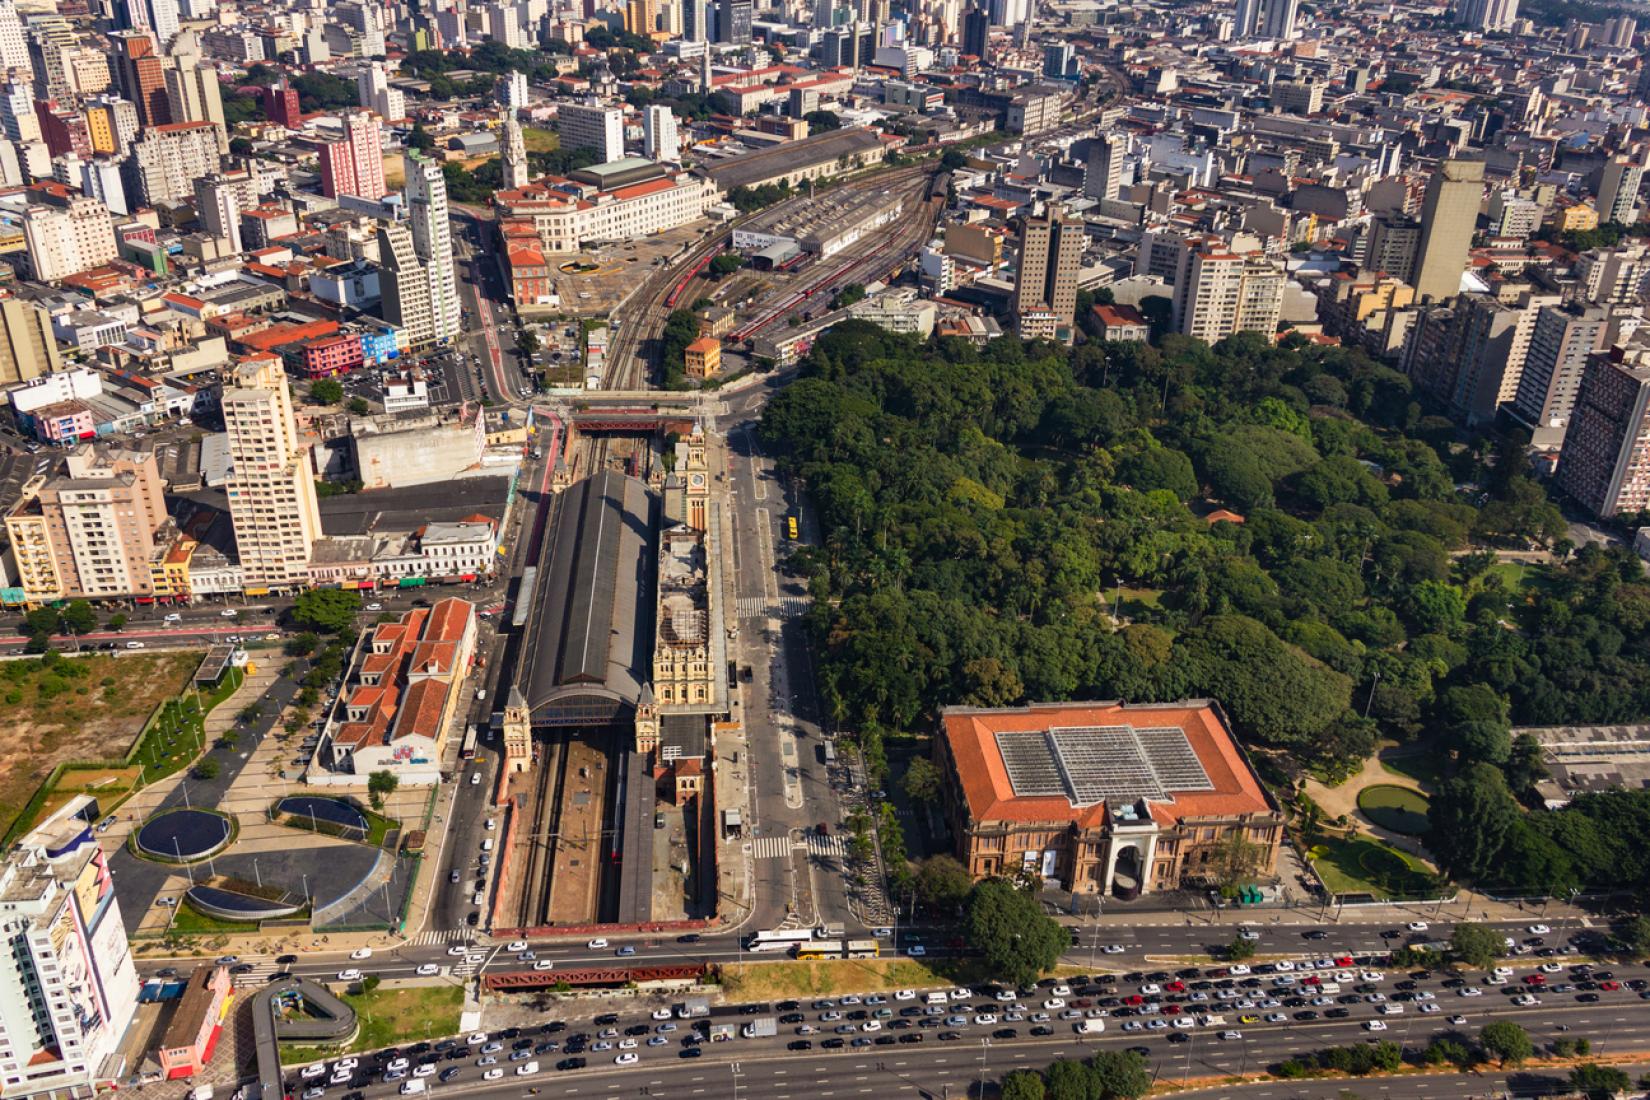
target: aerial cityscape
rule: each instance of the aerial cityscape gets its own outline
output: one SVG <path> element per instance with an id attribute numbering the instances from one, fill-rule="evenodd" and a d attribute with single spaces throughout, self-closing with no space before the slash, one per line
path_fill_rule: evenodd
<path id="1" fill-rule="evenodd" d="M 1650 9 L 1632 0 L 1193 0 L 422 0 L 0 0 L 0 1100 L 134 1093 L 157 1100 L 383 1100 L 388 1097 L 1072 1100 L 1650 1096 Z"/>

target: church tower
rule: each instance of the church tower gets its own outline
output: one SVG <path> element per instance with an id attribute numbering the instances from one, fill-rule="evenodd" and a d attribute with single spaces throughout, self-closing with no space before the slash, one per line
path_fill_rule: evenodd
<path id="1" fill-rule="evenodd" d="M 512 108 L 501 108 L 502 124 L 502 190 L 517 190 L 527 185 L 530 174 L 522 129 Z"/>
<path id="2" fill-rule="evenodd" d="M 656 703 L 651 683 L 643 684 L 635 711 L 635 752 L 640 753 L 651 753 L 657 750 L 660 736 L 660 726 Z"/>
<path id="3" fill-rule="evenodd" d="M 532 760 L 530 715 L 528 706 L 519 688 L 512 684 L 503 713 L 502 737 L 504 745 L 504 759 L 506 772 L 523 772 L 528 770 Z"/>
<path id="4" fill-rule="evenodd" d="M 684 472 L 687 524 L 695 530 L 702 532 L 707 529 L 709 482 L 705 435 L 702 423 L 696 422 L 687 441 L 687 459 Z"/>

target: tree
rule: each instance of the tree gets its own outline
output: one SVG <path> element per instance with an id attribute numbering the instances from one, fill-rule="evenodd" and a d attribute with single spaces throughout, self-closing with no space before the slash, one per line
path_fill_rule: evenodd
<path id="1" fill-rule="evenodd" d="M 1491 967 L 1500 956 L 1503 946 L 1501 935 L 1480 924 L 1458 923 L 1453 928 L 1450 941 L 1450 951 L 1455 958 L 1471 967 L 1485 969 Z"/>
<path id="2" fill-rule="evenodd" d="M 382 979 L 379 974 L 373 973 L 367 975 L 361 979 L 360 985 L 362 993 L 369 994 L 376 990 L 381 983 Z"/>
<path id="3" fill-rule="evenodd" d="M 968 942 L 982 953 L 988 970 L 1013 985 L 1027 985 L 1051 968 L 1070 945 L 1070 938 L 1064 928 L 1044 914 L 1034 896 L 1016 889 L 1007 879 L 996 878 L 977 883 L 968 897 L 966 920 Z"/>
<path id="4" fill-rule="evenodd" d="M 112 631 L 120 631 L 128 624 L 128 616 L 124 613 L 117 613 L 110 616 L 107 622 L 107 628 Z"/>
<path id="5" fill-rule="evenodd" d="M 1482 1047 L 1502 1065 L 1518 1065 L 1534 1054 L 1534 1046 L 1525 1030 L 1519 1025 L 1511 1021 L 1499 1020 L 1485 1025 L 1480 1031 L 1479 1040 Z"/>
<path id="6" fill-rule="evenodd" d="M 365 398 L 356 396 L 350 398 L 347 404 L 347 408 L 350 413 L 359 416 L 363 416 L 369 413 L 371 407 Z"/>
<path id="7" fill-rule="evenodd" d="M 1593 1100 L 1605 1100 L 1629 1089 L 1632 1081 L 1626 1072 L 1616 1067 L 1588 1063 L 1571 1069 L 1569 1080 L 1571 1087 Z"/>
<path id="8" fill-rule="evenodd" d="M 1253 957 L 1256 952 L 1255 942 L 1238 935 L 1227 946 L 1225 950 L 1225 958 L 1230 961 L 1242 961 Z"/>
<path id="9" fill-rule="evenodd" d="M 61 631 L 61 616 L 58 609 L 50 606 L 45 606 L 29 611 L 24 617 L 25 632 L 39 637 L 49 637 Z"/>
<path id="10" fill-rule="evenodd" d="M 381 770 L 370 773 L 368 783 L 369 797 L 374 809 L 381 809 L 385 799 L 397 789 L 399 782 L 398 776 L 388 770 Z"/>
<path id="11" fill-rule="evenodd" d="M 301 628 L 333 634 L 337 634 L 352 624 L 361 607 L 361 598 L 358 591 L 341 589 L 316 589 L 302 592 L 297 598 L 290 613 L 293 623 Z"/>
<path id="12" fill-rule="evenodd" d="M 931 908 L 950 911 L 961 905 L 967 898 L 973 884 L 966 868 L 950 855 L 939 854 L 925 859 L 919 867 L 915 879 L 915 888 L 918 899 Z"/>
<path id="13" fill-rule="evenodd" d="M 1107 1050 L 1095 1054 L 1088 1063 L 1101 1100 L 1134 1100 L 1147 1094 L 1153 1084 L 1153 1077 L 1144 1058 L 1133 1050 Z"/>
<path id="14" fill-rule="evenodd" d="M 1034 1071 L 1021 1070 L 1011 1073 L 1004 1078 L 1000 1092 L 1001 1100 L 1045 1100 L 1046 1092 L 1042 1076 Z"/>
<path id="15" fill-rule="evenodd" d="M 315 632 L 306 631 L 290 637 L 286 640 L 283 646 L 283 651 L 287 656 L 294 657 L 307 656 L 314 652 L 319 642 L 319 637 Z"/>
<path id="16" fill-rule="evenodd" d="M 736 252 L 724 252 L 719 254 L 710 262 L 708 270 L 713 277 L 721 278 L 740 270 L 746 263 L 745 257 Z"/>
<path id="17" fill-rule="evenodd" d="M 1518 811 L 1499 769 L 1486 762 L 1470 765 L 1441 785 L 1429 808 L 1428 846 L 1453 873 L 1476 878 L 1489 872 L 1517 822 Z"/>
<path id="18" fill-rule="evenodd" d="M 802 119 L 809 124 L 811 133 L 819 133 L 839 129 L 841 125 L 840 117 L 832 111 L 820 109 L 807 112 Z"/>
<path id="19" fill-rule="evenodd" d="M 941 776 L 939 770 L 928 758 L 919 756 L 912 759 L 902 779 L 902 788 L 913 801 L 921 803 L 933 803 L 938 801 L 941 793 Z"/>
<path id="20" fill-rule="evenodd" d="M 204 781 L 209 781 L 217 777 L 220 771 L 220 763 L 216 758 L 209 755 L 199 760 L 193 768 L 193 772 L 197 779 Z"/>
<path id="21" fill-rule="evenodd" d="M 1098 1094 L 1093 1085 L 1091 1071 L 1083 1062 L 1061 1059 L 1050 1064 L 1045 1071 L 1046 1093 L 1048 1100 L 1090 1100 Z"/>
<path id="22" fill-rule="evenodd" d="M 345 393 L 343 385 L 335 379 L 323 378 L 312 383 L 309 392 L 309 398 L 313 403 L 321 405 L 335 405 L 343 400 Z"/>
<path id="23" fill-rule="evenodd" d="M 1650 956 L 1650 917 L 1641 914 L 1632 917 L 1624 922 L 1618 930 L 1617 937 L 1626 953 L 1641 959 Z"/>

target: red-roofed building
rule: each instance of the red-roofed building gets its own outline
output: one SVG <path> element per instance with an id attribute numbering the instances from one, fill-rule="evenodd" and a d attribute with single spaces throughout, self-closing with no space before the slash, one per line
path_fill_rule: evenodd
<path id="1" fill-rule="evenodd" d="M 232 1004 L 232 981 L 227 967 L 210 963 L 200 963 L 191 976 L 157 1049 L 157 1054 L 163 1075 L 168 1080 L 194 1076 L 202 1072 L 211 1059 Z"/>
<path id="2" fill-rule="evenodd" d="M 944 778 L 946 807 L 959 857 L 975 878 L 1029 873 L 1076 893 L 1098 893 L 1128 898 L 1147 892 L 1217 885 L 1232 879 L 1234 858 L 1244 864 L 1235 877 L 1252 882 L 1274 876 L 1284 820 L 1234 738 L 1218 705 L 1205 699 L 1171 704 L 1069 703 L 995 709 L 954 707 L 943 710 L 934 755 Z"/>
<path id="3" fill-rule="evenodd" d="M 343 718 L 327 730 L 326 754 L 340 782 L 355 782 L 374 771 L 389 770 L 404 784 L 436 784 L 447 730 L 451 726 L 474 651 L 477 621 L 472 603 L 449 597 L 428 608 L 414 608 L 395 622 L 379 624 L 359 647 L 348 680 Z M 310 780 L 326 784 L 331 777 L 323 775 Z"/>

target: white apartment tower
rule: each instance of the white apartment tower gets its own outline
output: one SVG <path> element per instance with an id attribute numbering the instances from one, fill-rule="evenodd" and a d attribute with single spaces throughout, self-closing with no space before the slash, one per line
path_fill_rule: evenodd
<path id="1" fill-rule="evenodd" d="M 594 149 L 603 163 L 611 163 L 624 157 L 623 112 L 621 108 L 605 106 L 592 101 L 585 104 L 563 104 L 558 110 L 557 125 L 561 148 L 566 149 L 584 147 Z"/>
<path id="2" fill-rule="evenodd" d="M 199 178 L 195 183 L 195 191 L 197 214 L 202 227 L 215 237 L 227 241 L 230 252 L 239 254 L 243 249 L 240 221 L 240 186 L 218 174 Z"/>
<path id="3" fill-rule="evenodd" d="M 1254 331 L 1270 337 L 1277 329 L 1287 277 L 1281 266 L 1257 253 L 1234 253 L 1218 240 L 1192 238 L 1184 242 L 1174 289 L 1172 327 L 1180 333 L 1213 344 L 1237 332 Z"/>
<path id="4" fill-rule="evenodd" d="M 23 216 L 25 242 L 33 278 L 38 281 L 52 282 L 112 261 L 119 252 L 108 210 L 101 202 L 86 196 L 72 196 L 64 206 L 33 205 L 26 209 Z"/>
<path id="5" fill-rule="evenodd" d="M 215 127 L 219 154 L 228 155 L 229 142 L 220 86 L 215 70 L 203 61 L 198 37 L 192 30 L 179 33 L 173 44 L 165 72 L 165 85 L 172 122 L 209 123 Z"/>
<path id="6" fill-rule="evenodd" d="M 1120 135 L 1100 133 L 1092 139 L 1084 172 L 1083 188 L 1085 197 L 1106 200 L 1116 200 L 1120 194 L 1122 162 L 1127 149 L 1127 138 Z"/>
<path id="7" fill-rule="evenodd" d="M 235 367 L 233 385 L 222 395 L 222 409 L 227 431 L 231 467 L 226 489 L 247 592 L 256 595 L 275 589 L 288 590 L 306 586 L 312 545 L 322 535 L 313 476 L 306 447 L 299 443 L 286 374 L 280 359 L 272 355 L 248 359 Z"/>
<path id="8" fill-rule="evenodd" d="M 644 116 L 644 156 L 656 161 L 678 162 L 680 158 L 680 144 L 677 123 L 671 108 L 665 105 L 655 104 L 647 107 Z"/>
<path id="9" fill-rule="evenodd" d="M 7 139 L 16 142 L 38 142 L 42 140 L 42 132 L 34 104 L 33 86 L 26 80 L 14 80 L 0 86 L 0 128 Z"/>
<path id="10" fill-rule="evenodd" d="M 434 343 L 434 327 L 430 309 L 429 282 L 417 253 L 410 228 L 402 222 L 380 225 L 378 232 L 380 262 L 384 272 L 381 281 L 381 313 L 386 321 L 407 333 L 409 345 L 422 348 Z"/>
<path id="11" fill-rule="evenodd" d="M 440 164 L 410 152 L 407 157 L 405 194 L 408 210 L 408 218 L 418 258 L 423 264 L 428 281 L 433 340 L 443 344 L 460 333 L 460 310 L 458 301 L 446 186 Z"/>
<path id="12" fill-rule="evenodd" d="M 166 202 L 178 202 L 192 195 L 195 180 L 218 170 L 220 163 L 218 128 L 209 122 L 181 122 L 150 127 L 132 147 L 132 160 L 141 202 L 150 205 Z"/>
<path id="13" fill-rule="evenodd" d="M 385 121 L 397 121 L 407 117 L 404 92 L 390 86 L 384 62 L 372 61 L 357 76 L 358 99 L 361 106 L 375 112 Z"/>
<path id="14" fill-rule="evenodd" d="M 1600 221 L 1628 225 L 1632 224 L 1644 167 L 1637 162 L 1636 154 L 1613 156 L 1603 167 L 1597 200 L 1597 209 Z"/>
<path id="15" fill-rule="evenodd" d="M 31 71 L 31 60 L 22 24 L 14 0 L 0 0 L 0 67 L 8 70 L 15 69 L 25 72 Z"/>

